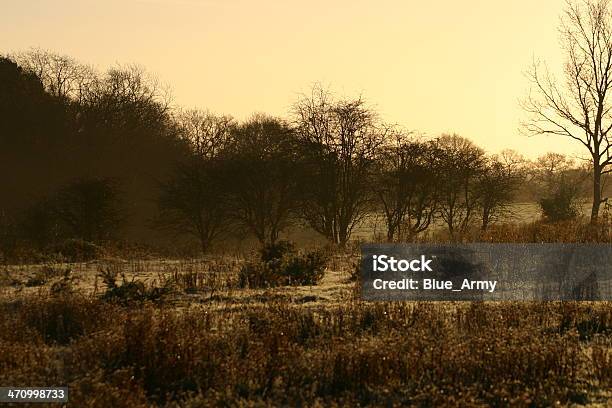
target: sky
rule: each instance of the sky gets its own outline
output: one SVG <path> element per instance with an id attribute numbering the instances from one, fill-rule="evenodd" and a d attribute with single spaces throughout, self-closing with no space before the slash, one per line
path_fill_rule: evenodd
<path id="1" fill-rule="evenodd" d="M 0 53 L 16 52 L 38 47 L 69 55 L 102 70 L 115 64 L 135 63 L 143 66 L 171 87 L 175 105 L 189 108 L 202 108 L 243 119 L 258 111 L 286 117 L 293 103 L 316 82 L 345 97 L 363 96 L 385 121 L 431 136 L 443 133 L 456 133 L 469 138 L 492 153 L 508 148 L 516 150 L 531 158 L 549 151 L 573 155 L 582 153 L 577 143 L 557 136 L 526 136 L 520 132 L 520 121 L 527 119 L 518 102 L 528 93 L 529 83 L 524 74 L 535 58 L 546 61 L 550 68 L 561 67 L 563 62 L 558 35 L 559 18 L 566 3 L 562 0 L 449 0 L 427 1 L 403 0 L 256 0 L 0 0 Z"/>

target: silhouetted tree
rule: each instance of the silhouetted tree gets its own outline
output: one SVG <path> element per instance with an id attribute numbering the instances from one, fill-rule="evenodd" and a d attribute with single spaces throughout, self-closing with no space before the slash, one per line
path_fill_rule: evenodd
<path id="1" fill-rule="evenodd" d="M 560 29 L 562 43 L 567 59 L 564 69 L 565 78 L 558 82 L 546 69 L 542 70 L 538 64 L 534 63 L 530 76 L 533 87 L 529 97 L 524 101 L 524 108 L 531 116 L 525 127 L 528 133 L 558 135 L 576 140 L 588 150 L 592 166 L 593 200 L 591 215 L 591 222 L 596 224 L 602 199 L 602 175 L 612 171 L 612 145 L 608 135 L 612 127 L 612 117 L 609 91 L 612 86 L 612 15 L 608 0 L 590 0 L 586 1 L 568 1 Z"/>
<path id="2" fill-rule="evenodd" d="M 484 160 L 483 166 L 478 176 L 475 187 L 475 193 L 479 200 L 479 207 L 481 214 L 481 230 L 486 230 L 490 224 L 502 218 L 509 213 L 511 204 L 522 176 L 521 168 L 522 160 L 519 156 L 512 152 L 507 151 Z"/>
<path id="3" fill-rule="evenodd" d="M 195 109 L 180 111 L 176 117 L 181 138 L 187 142 L 190 147 L 191 151 L 204 160 L 211 160 L 219 157 L 220 153 L 227 149 L 231 136 L 231 130 L 236 124 L 234 120 L 231 116 L 223 115 L 216 115 L 208 111 L 204 111 Z"/>
<path id="4" fill-rule="evenodd" d="M 193 152 L 189 159 L 177 164 L 169 180 L 161 184 L 159 201 L 160 213 L 158 225 L 176 232 L 191 234 L 199 240 L 202 252 L 207 252 L 216 239 L 228 230 L 228 192 L 227 183 L 232 181 L 224 178 L 221 154 L 227 151 L 231 136 L 231 130 L 234 124 L 231 118 L 192 109 L 179 115 L 179 126 L 182 138 L 188 142 Z"/>
<path id="5" fill-rule="evenodd" d="M 225 157 L 225 181 L 230 194 L 230 209 L 232 218 L 254 235 L 263 245 L 276 243 L 281 232 L 289 225 L 298 207 L 298 194 L 299 190 L 298 179 L 300 160 L 298 153 L 295 135 L 291 127 L 282 120 L 264 115 L 257 115 L 233 128 L 231 146 Z"/>
<path id="6" fill-rule="evenodd" d="M 167 93 L 157 81 L 141 69 L 134 66 L 116 67 L 101 75 L 68 57 L 37 50 L 17 55 L 26 68 L 22 68 L 7 58 L 0 60 L 0 178 L 6 194 L 0 205 L 12 219 L 36 202 L 53 195 L 73 179 L 115 179 L 122 193 L 125 202 L 130 208 L 129 227 L 122 230 L 133 239 L 149 239 L 150 231 L 145 228 L 156 212 L 155 201 L 159 180 L 165 179 L 176 163 L 188 157 L 189 146 L 180 136 L 180 131 L 170 109 Z"/>
<path id="7" fill-rule="evenodd" d="M 435 166 L 440 170 L 439 199 L 439 215 L 446 225 L 452 237 L 456 238 L 465 233 L 477 214 L 479 203 L 479 197 L 476 184 L 484 165 L 484 151 L 469 140 L 458 135 L 457 134 L 439 136 L 432 144 L 441 152 L 436 156 L 438 160 Z"/>
<path id="8" fill-rule="evenodd" d="M 532 164 L 530 170 L 533 181 L 540 186 L 541 190 L 540 193 L 547 194 L 554 190 L 555 186 L 559 183 L 562 178 L 570 177 L 570 174 L 576 166 L 575 161 L 565 155 L 557 153 L 549 152 L 537 158 Z"/>
<path id="9" fill-rule="evenodd" d="M 377 158 L 377 172 L 373 187 L 386 224 L 388 241 L 407 239 L 427 229 L 431 223 L 437 210 L 437 204 L 439 175 L 435 166 L 436 162 L 434 145 L 413 139 L 404 133 L 397 133 L 389 137 L 389 142 L 380 148 Z"/>
<path id="10" fill-rule="evenodd" d="M 343 246 L 347 243 L 355 226 L 371 213 L 374 207 L 370 184 L 372 178 L 377 148 L 382 144 L 386 130 L 378 126 L 377 117 L 374 111 L 367 107 L 362 99 L 344 100 L 335 101 L 328 92 L 316 86 L 309 97 L 304 97 L 294 105 L 295 124 L 301 139 L 308 170 L 307 180 L 303 186 L 303 195 L 302 216 L 314 230 L 322 234 L 332 242 Z"/>
<path id="11" fill-rule="evenodd" d="M 0 57 L 0 133 L 0 184 L 2 188 L 2 198 L 0 202 L 0 211 L 5 211 L 6 216 L 14 219 L 17 211 L 26 208 L 33 201 L 48 194 L 56 188 L 68 165 L 61 153 L 66 147 L 67 120 L 63 106 L 46 93 L 41 82 L 35 75 L 20 67 L 10 59 Z"/>
<path id="12" fill-rule="evenodd" d="M 33 48 L 25 52 L 18 53 L 13 57 L 21 67 L 37 76 L 41 81 L 46 91 L 53 96 L 61 100 L 80 103 L 89 91 L 91 87 L 98 78 L 93 68 L 77 61 L 73 58 L 67 55 L 63 55 L 38 48 Z"/>
<path id="13" fill-rule="evenodd" d="M 166 89 L 142 69 L 136 66 L 121 66 L 109 70 L 95 82 L 84 99 L 78 116 L 77 135 L 83 140 L 73 143 L 73 153 L 80 168 L 74 172 L 89 177 L 113 178 L 118 181 L 131 215 L 129 219 L 130 227 L 125 229 L 132 239 L 149 239 L 150 231 L 146 228 L 159 212 L 155 201 L 159 194 L 159 182 L 168 178 L 177 163 L 187 160 L 190 154 L 189 144 L 181 137 L 181 131 L 170 109 L 170 102 Z"/>
<path id="14" fill-rule="evenodd" d="M 177 232 L 191 234 L 199 240 L 202 252 L 206 253 L 214 241 L 224 232 L 224 228 L 227 224 L 227 201 L 213 162 L 205 162 L 196 158 L 188 164 L 178 164 L 169 181 L 161 184 L 160 189 L 160 196 L 158 200 L 160 211 L 158 219 L 158 225 Z"/>

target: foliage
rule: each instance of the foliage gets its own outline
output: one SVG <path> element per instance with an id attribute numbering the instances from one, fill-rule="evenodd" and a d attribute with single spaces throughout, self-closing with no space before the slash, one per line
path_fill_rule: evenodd
<path id="1" fill-rule="evenodd" d="M 281 259 L 286 256 L 292 256 L 296 251 L 295 244 L 289 241 L 282 240 L 272 244 L 268 244 L 263 246 L 260 250 L 260 258 L 262 262 L 272 262 Z"/>

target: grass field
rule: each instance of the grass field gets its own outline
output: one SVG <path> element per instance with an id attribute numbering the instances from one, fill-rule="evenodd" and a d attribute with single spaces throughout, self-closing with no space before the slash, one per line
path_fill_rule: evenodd
<path id="1" fill-rule="evenodd" d="M 368 303 L 359 301 L 353 276 L 356 256 L 335 254 L 330 260 L 323 280 L 316 286 L 245 289 L 236 284 L 242 258 L 222 257 L 207 260 L 107 261 L 74 264 L 4 266 L 0 273 L 0 384 L 14 386 L 70 386 L 70 407 L 327 406 L 540 406 L 563 405 L 609 406 L 612 401 L 612 303 Z M 112 276 L 124 290 L 110 291 L 104 283 Z"/>

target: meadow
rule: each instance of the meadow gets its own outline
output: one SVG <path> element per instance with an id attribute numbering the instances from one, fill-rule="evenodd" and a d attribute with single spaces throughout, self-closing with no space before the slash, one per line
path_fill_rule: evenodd
<path id="1" fill-rule="evenodd" d="M 99 259 L 88 262 L 33 265 L 3 265 L 0 273 L 0 384 L 27 386 L 67 385 L 70 389 L 70 407 L 111 407 L 306 406 L 608 406 L 612 398 L 612 302 L 389 302 L 370 303 L 359 300 L 355 269 L 358 259 L 357 247 L 343 251 L 329 249 L 324 277 L 315 285 L 252 288 L 240 283 L 240 272 L 247 259 L 228 255 L 197 259 Z M 578 238 L 577 226 L 546 227 L 533 225 L 493 228 L 491 240 L 531 238 L 534 230 L 547 240 Z"/>

